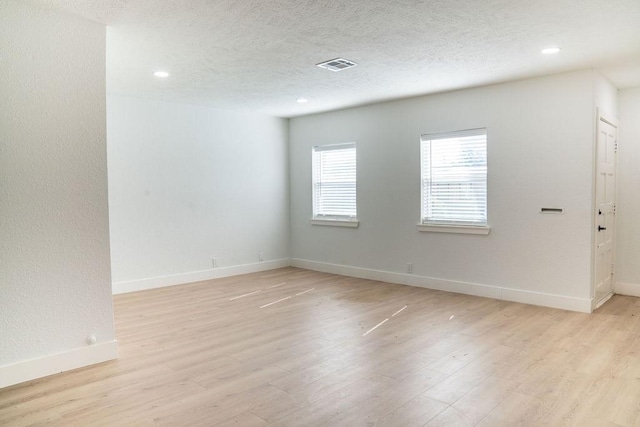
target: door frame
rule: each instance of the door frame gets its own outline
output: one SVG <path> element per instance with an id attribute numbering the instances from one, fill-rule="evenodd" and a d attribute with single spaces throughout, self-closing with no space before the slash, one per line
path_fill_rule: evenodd
<path id="1" fill-rule="evenodd" d="M 614 231 L 612 239 L 612 261 L 614 266 L 612 279 L 612 295 L 615 294 L 616 251 L 617 211 L 618 176 L 617 172 L 618 168 L 618 152 L 617 148 L 619 124 L 618 120 L 600 111 L 600 109 L 596 107 L 596 119 L 594 132 L 593 153 L 592 203 L 591 222 L 591 244 L 592 248 L 591 257 L 591 312 L 606 302 L 609 298 L 605 299 L 600 302 L 595 300 L 595 291 L 597 279 L 596 274 L 597 250 L 597 233 L 596 229 L 597 221 L 596 211 L 598 210 L 597 187 L 598 172 L 598 139 L 600 126 L 600 122 L 603 121 L 616 128 L 616 149 L 614 153 L 615 159 L 614 175 L 615 177 L 614 194 L 615 200 L 614 205 L 616 210 L 613 217 Z"/>

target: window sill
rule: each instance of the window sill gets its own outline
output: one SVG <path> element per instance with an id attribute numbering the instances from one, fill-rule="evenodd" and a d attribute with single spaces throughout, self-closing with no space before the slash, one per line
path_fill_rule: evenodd
<path id="1" fill-rule="evenodd" d="M 349 220 L 327 219 L 311 219 L 310 221 L 312 225 L 326 226 L 343 227 L 356 228 L 360 225 L 358 220 Z"/>
<path id="2" fill-rule="evenodd" d="M 465 225 L 443 224 L 418 224 L 417 227 L 418 231 L 423 232 L 453 233 L 462 234 L 489 235 L 491 228 L 489 225 Z"/>

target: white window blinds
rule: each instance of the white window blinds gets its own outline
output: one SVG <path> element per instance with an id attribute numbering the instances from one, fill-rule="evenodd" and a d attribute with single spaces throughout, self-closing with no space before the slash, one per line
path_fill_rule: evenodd
<path id="1" fill-rule="evenodd" d="M 317 219 L 356 219 L 356 148 L 355 143 L 318 146 L 313 147 L 313 216 Z"/>
<path id="2" fill-rule="evenodd" d="M 485 225 L 487 221 L 487 134 L 486 129 L 473 129 L 462 131 L 431 135 L 422 135 L 421 140 L 421 219 L 423 224 L 434 223 Z"/>

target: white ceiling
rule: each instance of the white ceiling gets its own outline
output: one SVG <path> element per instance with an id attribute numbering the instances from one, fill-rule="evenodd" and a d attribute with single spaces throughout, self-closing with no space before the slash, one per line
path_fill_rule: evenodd
<path id="1" fill-rule="evenodd" d="M 640 86 L 640 0 L 196 0 L 38 0 L 43 3 L 107 25 L 107 82 L 108 92 L 230 109 L 248 109 L 276 116 L 289 117 L 385 100 L 475 86 L 584 68 L 599 68 L 618 88 Z M 357 67 L 336 73 L 319 68 L 314 64 L 341 56 L 358 63 Z M 540 55 L 541 48 L 555 45 L 562 47 L 561 53 L 554 56 Z M 161 69 L 172 73 L 168 80 L 157 80 L 151 73 Z M 310 101 L 302 106 L 294 101 L 303 96 Z"/>

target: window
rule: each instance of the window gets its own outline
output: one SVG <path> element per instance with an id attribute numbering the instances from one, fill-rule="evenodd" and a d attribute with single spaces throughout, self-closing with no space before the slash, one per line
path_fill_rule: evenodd
<path id="1" fill-rule="evenodd" d="M 313 216 L 312 223 L 320 225 L 332 225 L 357 226 L 356 213 L 356 148 L 355 143 L 318 146 L 313 147 L 312 153 L 313 161 Z"/>
<path id="2" fill-rule="evenodd" d="M 421 225 L 434 227 L 422 227 L 420 231 L 436 231 L 465 232 L 481 234 L 488 234 L 487 217 L 487 133 L 485 128 L 468 130 L 441 134 L 423 135 L 421 139 Z"/>

